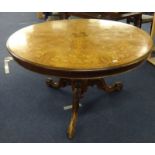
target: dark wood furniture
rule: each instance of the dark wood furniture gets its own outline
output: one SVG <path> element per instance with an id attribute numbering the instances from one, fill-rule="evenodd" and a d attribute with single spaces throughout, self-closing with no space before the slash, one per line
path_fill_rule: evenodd
<path id="1" fill-rule="evenodd" d="M 78 115 L 79 101 L 87 90 L 89 86 L 94 86 L 95 84 L 98 88 L 107 92 L 120 91 L 123 87 L 122 83 L 118 82 L 108 86 L 104 80 L 104 76 L 109 76 L 124 72 L 134 68 L 146 60 L 151 50 L 152 44 L 152 40 L 148 34 L 137 27 L 119 22 L 105 20 L 87 19 L 77 19 L 75 20 L 61 20 L 32 25 L 19 30 L 12 35 L 10 37 L 7 42 L 7 47 L 10 53 L 19 64 L 28 69 L 42 74 L 46 74 L 52 76 L 56 76 L 60 78 L 60 82 L 56 82 L 51 79 L 47 81 L 48 86 L 55 88 L 60 88 L 69 85 L 71 86 L 73 92 L 72 115 L 67 131 L 68 138 L 73 138 Z"/>
<path id="2" fill-rule="evenodd" d="M 61 19 L 67 19 L 71 16 L 75 16 L 83 18 L 104 19 L 115 20 L 119 20 L 126 19 L 127 21 L 127 23 L 133 22 L 135 26 L 140 27 L 141 27 L 142 17 L 142 12 L 60 12 L 59 14 Z"/>

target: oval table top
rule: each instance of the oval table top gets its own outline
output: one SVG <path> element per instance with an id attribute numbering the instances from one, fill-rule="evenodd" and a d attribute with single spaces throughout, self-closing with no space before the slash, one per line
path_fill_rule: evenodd
<path id="1" fill-rule="evenodd" d="M 7 47 L 12 56 L 16 59 L 15 60 L 25 67 L 34 71 L 52 75 L 68 77 L 78 77 L 82 78 L 89 77 L 95 77 L 105 75 L 110 75 L 114 73 L 125 71 L 132 68 L 137 64 L 145 60 L 149 54 L 152 47 L 152 41 L 150 37 L 147 33 L 140 29 L 131 25 L 126 24 L 119 22 L 107 20 L 87 19 L 75 19 L 71 20 L 63 20 L 46 22 L 33 25 L 23 28 L 19 30 L 9 37 L 7 43 Z"/>

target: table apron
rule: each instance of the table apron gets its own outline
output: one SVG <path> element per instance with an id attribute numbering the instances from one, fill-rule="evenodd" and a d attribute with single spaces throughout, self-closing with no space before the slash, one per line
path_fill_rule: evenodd
<path id="1" fill-rule="evenodd" d="M 65 69 L 63 70 L 57 69 L 59 70 L 52 68 L 53 69 L 47 68 L 46 68 L 25 62 L 14 57 L 15 61 L 25 68 L 32 71 L 43 74 L 52 76 L 68 78 L 69 79 L 88 79 L 99 78 L 109 76 L 111 76 L 126 72 L 130 70 L 132 70 L 138 66 L 146 60 L 142 60 L 133 64 L 128 65 L 126 66 L 115 68 L 104 70 L 77 70 L 79 71 L 73 70 L 69 70 Z"/>

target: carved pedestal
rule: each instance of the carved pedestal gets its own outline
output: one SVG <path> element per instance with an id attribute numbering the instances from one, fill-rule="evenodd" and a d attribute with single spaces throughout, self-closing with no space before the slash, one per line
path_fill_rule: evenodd
<path id="1" fill-rule="evenodd" d="M 112 85 L 107 85 L 104 79 L 103 78 L 97 79 L 70 79 L 60 78 L 58 82 L 55 82 L 51 79 L 49 79 L 46 81 L 48 86 L 56 89 L 64 87 L 68 85 L 71 85 L 73 94 L 72 110 L 72 114 L 71 118 L 67 131 L 67 137 L 70 139 L 72 139 L 75 133 L 76 124 L 78 116 L 78 111 L 80 98 L 82 98 L 87 90 L 89 86 L 93 86 L 95 85 L 100 89 L 105 90 L 103 91 L 110 92 L 119 91 L 123 88 L 123 84 L 119 82 L 116 83 Z"/>

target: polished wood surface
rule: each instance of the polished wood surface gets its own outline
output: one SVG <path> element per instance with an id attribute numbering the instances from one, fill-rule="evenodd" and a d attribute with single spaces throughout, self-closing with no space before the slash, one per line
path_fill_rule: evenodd
<path id="1" fill-rule="evenodd" d="M 32 64 L 38 66 L 51 69 L 66 70 L 90 70 L 107 69 L 119 67 L 135 63 L 142 60 L 147 57 L 152 46 L 152 42 L 148 34 L 140 29 L 130 25 L 118 22 L 105 20 L 85 19 L 78 19 L 76 20 L 66 20 L 47 22 L 26 27 L 16 32 L 8 39 L 7 43 L 7 47 L 12 55 L 16 58 L 21 60 Z"/>

